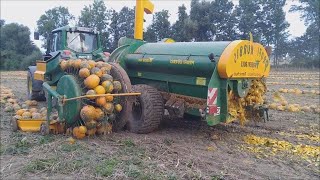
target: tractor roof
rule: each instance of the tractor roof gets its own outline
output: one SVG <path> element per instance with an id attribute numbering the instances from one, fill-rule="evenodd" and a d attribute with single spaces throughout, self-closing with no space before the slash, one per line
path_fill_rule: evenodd
<path id="1" fill-rule="evenodd" d="M 86 27 L 80 27 L 74 26 L 72 27 L 68 26 L 64 26 L 53 30 L 52 32 L 61 31 L 77 31 L 88 32 L 95 33 L 94 29 Z"/>

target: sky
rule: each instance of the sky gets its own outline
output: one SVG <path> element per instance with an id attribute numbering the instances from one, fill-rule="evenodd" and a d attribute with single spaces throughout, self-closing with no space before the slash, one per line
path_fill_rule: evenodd
<path id="1" fill-rule="evenodd" d="M 6 23 L 10 23 L 14 22 L 28 26 L 30 30 L 32 35 L 35 30 L 37 26 L 36 22 L 42 14 L 44 14 L 46 10 L 58 6 L 63 6 L 68 8 L 70 13 L 74 15 L 77 19 L 80 15 L 81 11 L 85 5 L 93 4 L 93 0 L 73 0 L 69 1 L 59 0 L 51 1 L 53 0 L 42 0 L 30 1 L 26 0 L 22 1 L 12 0 L 1 0 L 0 3 L 1 9 L 0 13 L 0 17 L 6 21 Z M 291 34 L 290 38 L 301 36 L 305 32 L 306 28 L 304 24 L 303 20 L 300 19 L 300 14 L 296 12 L 291 14 L 289 11 L 291 5 L 298 3 L 298 0 L 287 0 L 287 4 L 285 5 L 284 10 L 286 13 L 286 20 L 290 23 L 289 32 Z M 185 4 L 188 13 L 190 10 L 190 0 L 150 0 L 154 3 L 155 7 L 154 11 L 156 12 L 165 9 L 169 11 L 170 15 L 169 21 L 172 23 L 177 20 L 177 16 L 178 6 Z M 125 6 L 133 8 L 135 5 L 135 0 L 104 0 L 107 7 L 119 11 Z M 152 19 L 152 15 L 145 15 L 145 27 L 151 23 Z M 40 41 L 34 41 L 36 45 L 40 47 L 42 42 Z M 238 0 L 233 0 L 234 5 L 238 4 Z M 72 22 L 73 25 L 76 22 Z M 30 38 L 33 40 L 33 37 Z"/>

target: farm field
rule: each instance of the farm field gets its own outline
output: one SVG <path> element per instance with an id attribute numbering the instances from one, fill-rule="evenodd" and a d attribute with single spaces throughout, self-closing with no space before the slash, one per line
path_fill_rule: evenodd
<path id="1" fill-rule="evenodd" d="M 53 135 L 45 136 L 35 133 L 11 132 L 10 122 L 13 112 L 4 112 L 5 105 L 1 103 L 1 122 L 0 167 L 1 179 L 42 179 L 46 178 L 53 179 L 320 179 L 320 151 L 320 106 L 319 83 L 320 73 L 316 71 L 290 71 L 278 70 L 272 72 L 267 81 L 267 101 L 270 107 L 269 114 L 269 122 L 250 123 L 242 127 L 237 123 L 219 125 L 212 127 L 207 126 L 205 122 L 194 119 L 165 120 L 158 131 L 148 134 L 135 134 L 125 131 L 79 140 L 72 144 L 67 140 L 70 136 L 62 135 Z M 1 72 L 1 92 L 4 87 L 11 89 L 18 101 L 22 102 L 26 101 L 26 81 L 27 73 L 23 71 Z M 39 107 L 44 107 L 46 103 L 40 103 Z"/>

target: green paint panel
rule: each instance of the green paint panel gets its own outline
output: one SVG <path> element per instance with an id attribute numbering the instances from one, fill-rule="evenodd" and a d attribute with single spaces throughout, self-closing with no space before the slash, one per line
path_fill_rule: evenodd
<path id="1" fill-rule="evenodd" d="M 161 91 L 194 97 L 205 99 L 207 99 L 208 88 L 217 88 L 219 92 L 217 99 L 217 106 L 221 108 L 219 114 L 208 114 L 206 118 L 209 125 L 214 125 L 225 121 L 228 116 L 227 107 L 227 87 L 228 80 L 220 78 L 217 71 L 216 65 L 225 48 L 231 43 L 229 42 L 185 42 L 165 43 L 161 42 L 155 43 L 148 43 L 141 41 L 134 40 L 126 38 L 122 38 L 119 42 L 119 46 L 111 56 L 110 61 L 115 61 L 120 63 L 127 72 L 131 80 L 132 84 L 146 84 L 154 87 Z M 192 114 L 199 115 L 196 109 L 190 109 L 186 111 Z M 213 54 L 214 60 L 209 59 L 209 54 Z"/>
<path id="2" fill-rule="evenodd" d="M 74 76 L 70 75 L 65 75 L 60 78 L 60 79 L 57 85 L 57 89 L 56 90 L 60 95 L 64 95 L 67 98 L 69 98 L 81 96 L 81 89 L 77 80 Z M 63 116 L 66 121 L 66 122 L 69 126 L 80 119 L 79 114 L 80 116 L 81 105 L 81 101 L 77 100 L 73 100 L 75 101 L 67 101 L 63 107 Z"/>

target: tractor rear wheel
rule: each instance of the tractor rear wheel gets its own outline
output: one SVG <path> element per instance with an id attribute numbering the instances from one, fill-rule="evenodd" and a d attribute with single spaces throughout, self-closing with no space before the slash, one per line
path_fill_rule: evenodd
<path id="1" fill-rule="evenodd" d="M 162 97 L 158 91 L 154 88 L 150 86 L 146 85 L 134 85 L 133 87 L 133 91 L 135 92 L 139 92 L 142 94 L 141 95 L 137 97 L 137 101 L 133 104 L 132 113 L 132 117 L 129 122 L 129 128 L 131 132 L 138 133 L 149 133 L 157 129 L 158 128 L 163 117 L 164 110 L 164 106 Z"/>

